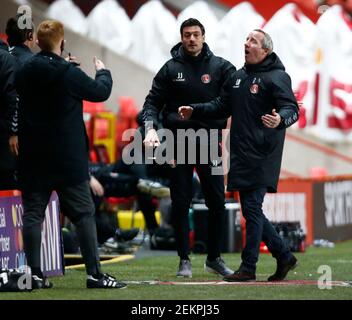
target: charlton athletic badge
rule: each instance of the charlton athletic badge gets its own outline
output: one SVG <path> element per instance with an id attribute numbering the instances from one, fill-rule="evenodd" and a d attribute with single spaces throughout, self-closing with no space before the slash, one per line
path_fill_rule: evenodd
<path id="1" fill-rule="evenodd" d="M 202 74 L 201 81 L 206 84 L 209 83 L 210 83 L 211 79 L 210 75 L 208 74 L 204 74 L 203 76 Z"/>
<path id="2" fill-rule="evenodd" d="M 252 86 L 250 88 L 250 92 L 253 94 L 257 94 L 259 90 L 259 88 L 258 84 L 252 84 Z"/>

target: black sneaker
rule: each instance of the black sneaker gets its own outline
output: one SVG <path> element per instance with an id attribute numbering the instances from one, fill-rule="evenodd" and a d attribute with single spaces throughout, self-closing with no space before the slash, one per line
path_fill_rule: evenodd
<path id="1" fill-rule="evenodd" d="M 32 275 L 32 289 L 48 289 L 53 288 L 53 284 L 49 281 L 47 277 L 43 276 L 42 278 L 38 277 L 40 276 Z"/>
<path id="2" fill-rule="evenodd" d="M 103 247 L 104 251 L 108 253 L 112 253 L 127 254 L 133 253 L 133 249 L 130 244 L 129 244 L 125 242 L 121 242 L 117 241 L 113 238 L 109 238 L 105 243 L 104 241 Z"/>
<path id="3" fill-rule="evenodd" d="M 224 281 L 231 282 L 242 282 L 255 281 L 256 279 L 256 275 L 253 273 L 248 273 L 240 270 L 238 270 L 233 273 L 233 274 L 228 275 L 223 278 Z"/>
<path id="4" fill-rule="evenodd" d="M 126 230 L 118 229 L 117 229 L 115 233 L 115 237 L 116 241 L 129 241 L 134 239 L 138 234 L 140 230 L 138 229 L 140 228 L 131 228 Z"/>
<path id="5" fill-rule="evenodd" d="M 274 274 L 269 277 L 268 280 L 269 281 L 271 282 L 276 281 L 280 281 L 284 280 L 290 270 L 292 270 L 297 267 L 298 263 L 296 258 L 292 254 L 292 256 L 287 262 L 283 262 L 277 261 L 277 268 Z"/>
<path id="6" fill-rule="evenodd" d="M 115 277 L 111 276 L 108 274 L 103 274 L 101 278 L 97 279 L 92 276 L 88 276 L 86 284 L 87 288 L 98 289 L 121 289 L 126 288 L 126 284 L 122 282 L 119 282 Z"/>

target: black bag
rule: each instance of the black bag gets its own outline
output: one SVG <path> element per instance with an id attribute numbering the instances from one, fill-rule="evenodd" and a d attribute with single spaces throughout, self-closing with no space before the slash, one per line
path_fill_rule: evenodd
<path id="1" fill-rule="evenodd" d="M 150 248 L 153 250 L 176 250 L 176 242 L 175 237 L 174 230 L 170 228 L 157 228 L 150 238 Z"/>
<path id="2" fill-rule="evenodd" d="M 31 276 L 28 274 L 12 269 L 1 269 L 0 272 L 0 292 L 27 292 L 32 291 Z"/>

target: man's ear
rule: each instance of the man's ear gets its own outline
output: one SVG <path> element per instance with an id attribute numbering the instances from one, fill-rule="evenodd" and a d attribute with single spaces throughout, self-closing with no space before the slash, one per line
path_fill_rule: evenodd
<path id="1" fill-rule="evenodd" d="M 29 41 L 33 41 L 33 32 L 29 31 L 31 32 L 28 32 L 27 36 L 27 40 Z"/>

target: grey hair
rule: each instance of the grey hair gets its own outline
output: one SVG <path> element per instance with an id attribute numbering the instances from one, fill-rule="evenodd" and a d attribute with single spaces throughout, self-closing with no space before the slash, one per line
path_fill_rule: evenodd
<path id="1" fill-rule="evenodd" d="M 271 54 L 273 51 L 273 42 L 271 36 L 267 33 L 261 29 L 255 29 L 253 30 L 262 33 L 264 36 L 264 38 L 262 42 L 262 48 L 266 49 L 270 49 L 269 50 L 268 54 Z"/>

